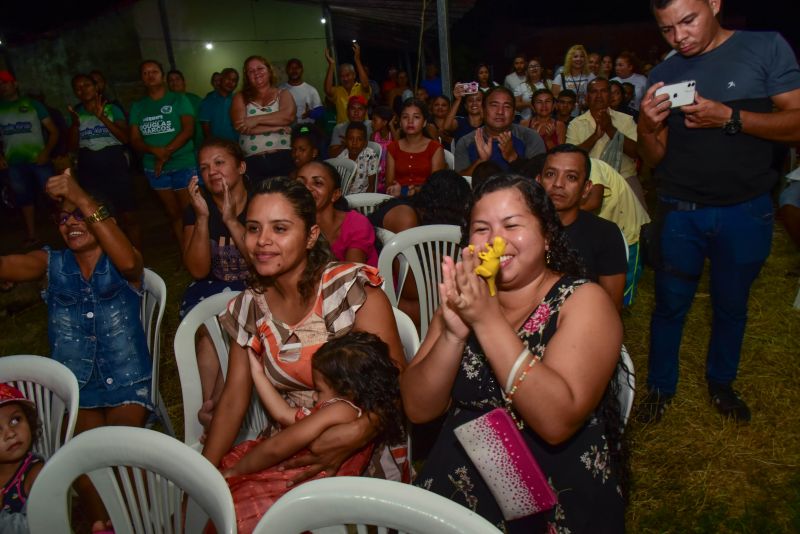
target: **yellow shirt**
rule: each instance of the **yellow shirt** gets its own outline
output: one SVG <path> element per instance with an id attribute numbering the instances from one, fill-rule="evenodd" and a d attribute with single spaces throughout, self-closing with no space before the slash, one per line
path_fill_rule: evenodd
<path id="1" fill-rule="evenodd" d="M 615 223 L 622 231 L 629 246 L 639 242 L 640 230 L 641 226 L 651 221 L 646 211 L 623 176 L 602 160 L 592 158 L 590 178 L 593 184 L 603 186 L 603 201 L 598 215 L 603 218 Z"/>
<path id="2" fill-rule="evenodd" d="M 566 142 L 578 146 L 595 133 L 596 123 L 590 112 L 588 111 L 574 119 L 569 123 L 566 135 Z M 613 126 L 626 137 L 637 141 L 637 127 L 632 117 L 626 114 L 608 109 Z M 637 176 L 636 161 L 623 153 L 620 174 L 625 177 Z M 599 159 L 607 144 L 612 140 L 605 134 L 595 144 L 589 152 L 590 157 Z"/>
<path id="3" fill-rule="evenodd" d="M 347 109 L 349 98 L 353 96 L 362 96 L 368 101 L 370 96 L 370 91 L 369 87 L 363 88 L 359 82 L 356 82 L 349 92 L 343 87 L 338 85 L 333 87 L 333 100 L 335 104 L 337 113 L 337 123 L 342 123 L 348 121 Z"/>

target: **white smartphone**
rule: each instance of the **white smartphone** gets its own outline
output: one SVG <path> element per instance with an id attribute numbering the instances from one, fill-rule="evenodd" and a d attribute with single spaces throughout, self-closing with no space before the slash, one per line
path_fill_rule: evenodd
<path id="1" fill-rule="evenodd" d="M 696 90 L 696 82 L 692 80 L 690 81 L 684 81 L 673 84 L 663 86 L 656 91 L 655 95 L 658 96 L 668 93 L 672 108 L 693 104 Z"/>

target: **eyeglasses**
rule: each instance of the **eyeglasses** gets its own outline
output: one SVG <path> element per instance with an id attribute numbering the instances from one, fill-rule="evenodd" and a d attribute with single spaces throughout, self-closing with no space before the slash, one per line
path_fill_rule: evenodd
<path id="1" fill-rule="evenodd" d="M 84 216 L 80 209 L 76 208 L 75 210 L 71 211 L 65 211 L 63 210 L 53 216 L 54 220 L 58 225 L 62 225 L 66 224 L 70 217 L 72 217 L 79 222 L 84 220 Z"/>

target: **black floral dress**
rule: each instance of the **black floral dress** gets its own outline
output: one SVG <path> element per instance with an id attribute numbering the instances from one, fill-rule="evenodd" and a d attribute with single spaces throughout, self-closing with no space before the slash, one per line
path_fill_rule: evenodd
<path id="1" fill-rule="evenodd" d="M 609 444 L 605 436 L 605 423 L 600 417 L 599 407 L 572 438 L 556 446 L 548 445 L 527 426 L 523 429 L 523 436 L 558 498 L 558 505 L 549 511 L 510 522 L 504 522 L 501 511 L 483 480 L 453 433 L 453 429 L 486 413 L 494 408 L 504 406 L 500 387 L 491 368 L 474 335 L 467 342 L 452 393 L 453 402 L 438 439 L 415 483 L 419 486 L 445 496 L 474 511 L 498 526 L 502 531 L 534 533 L 624 532 L 624 502 L 617 479 L 612 471 Z M 545 346 L 555 332 L 560 305 L 585 281 L 563 276 L 553 287 L 517 333 L 534 354 L 543 354 Z"/>

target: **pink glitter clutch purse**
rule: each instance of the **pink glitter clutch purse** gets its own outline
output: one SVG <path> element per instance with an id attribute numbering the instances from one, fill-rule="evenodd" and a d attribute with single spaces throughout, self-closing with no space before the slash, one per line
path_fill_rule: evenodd
<path id="1" fill-rule="evenodd" d="M 551 509 L 557 502 L 556 496 L 548 483 L 535 458 L 526 444 L 517 426 L 507 411 L 502 408 L 496 408 L 488 413 L 454 429 L 454 433 L 485 481 L 500 508 L 505 519 L 512 520 L 542 512 Z"/>

